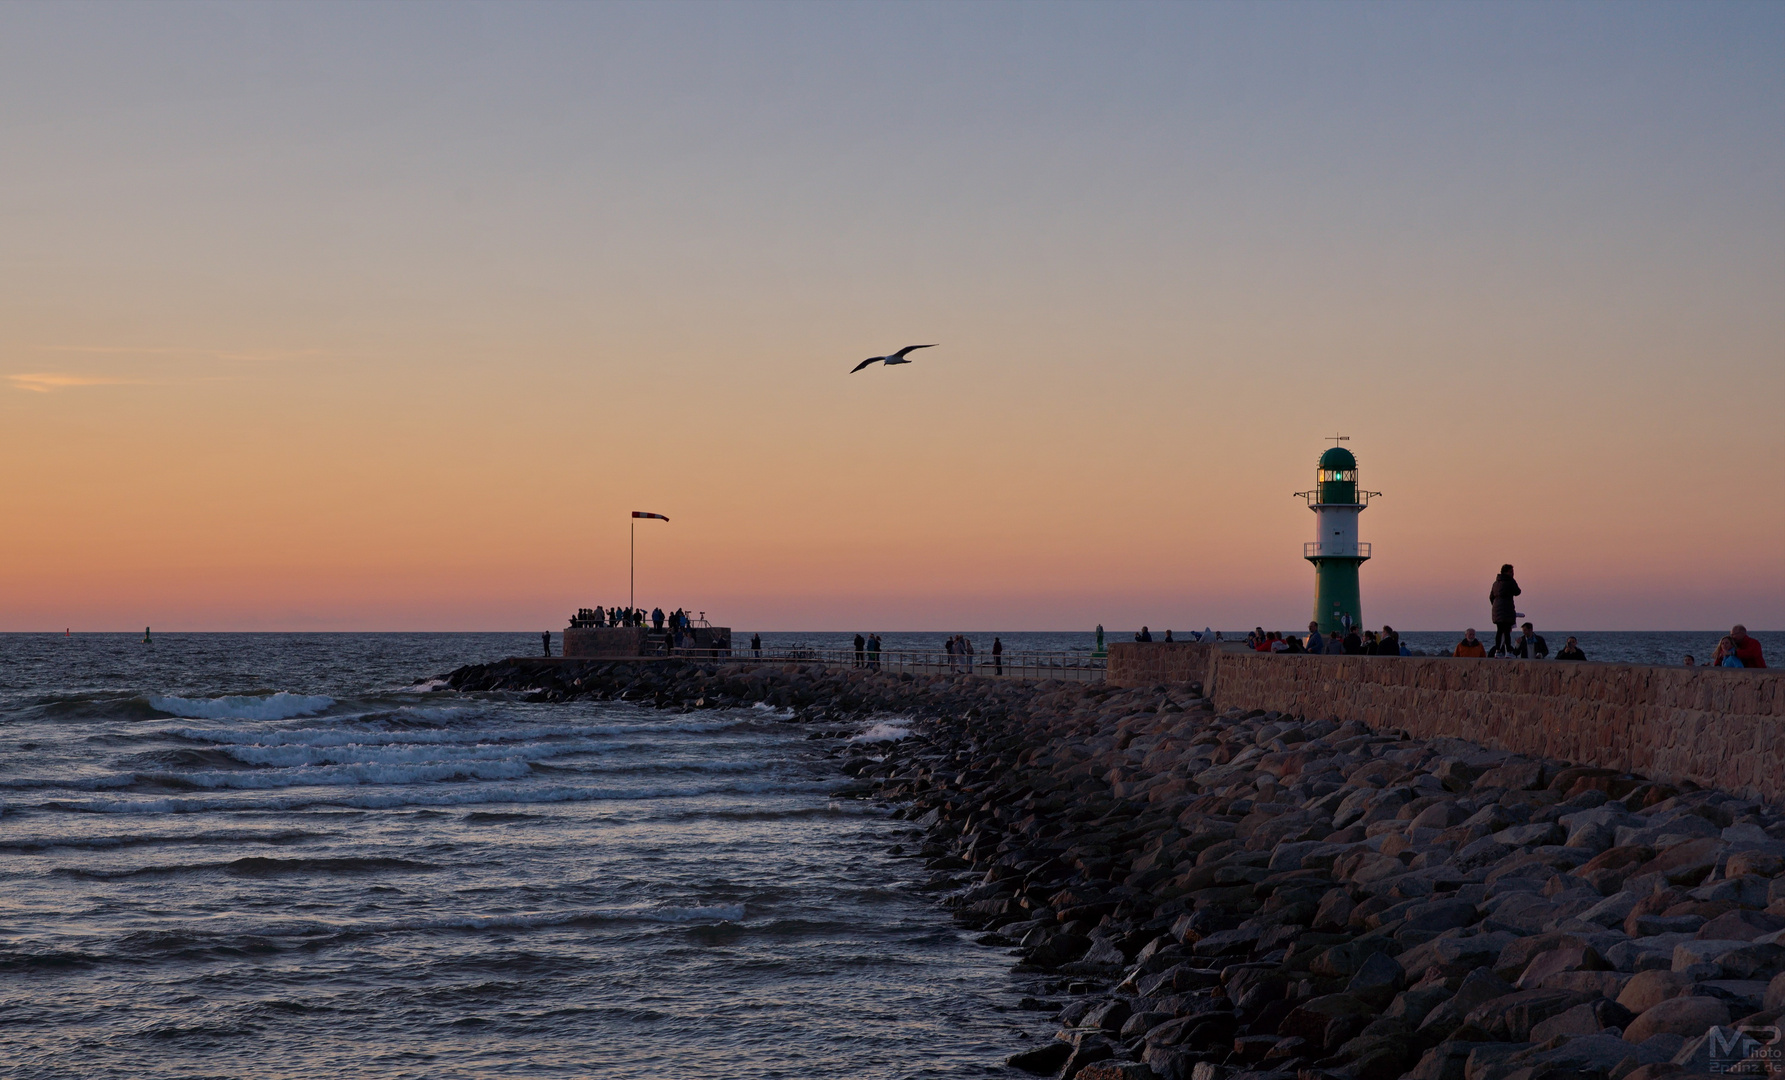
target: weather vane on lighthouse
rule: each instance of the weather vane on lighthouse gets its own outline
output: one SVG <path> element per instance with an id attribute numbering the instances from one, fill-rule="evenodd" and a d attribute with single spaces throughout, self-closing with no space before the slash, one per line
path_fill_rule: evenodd
<path id="1" fill-rule="evenodd" d="M 1304 545 L 1304 557 L 1315 566 L 1316 588 L 1313 617 L 1321 632 L 1346 631 L 1362 624 L 1358 567 L 1371 557 L 1370 544 L 1358 542 L 1357 516 L 1381 492 L 1359 490 L 1356 458 L 1339 444 L 1350 439 L 1340 433 L 1330 438 L 1336 445 L 1322 454 L 1317 466 L 1317 486 L 1313 490 L 1297 493 L 1316 514 L 1316 539 Z"/>

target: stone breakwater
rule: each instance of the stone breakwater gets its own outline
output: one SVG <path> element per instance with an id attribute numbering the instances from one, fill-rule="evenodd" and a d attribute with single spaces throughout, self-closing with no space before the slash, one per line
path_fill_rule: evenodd
<path id="1" fill-rule="evenodd" d="M 969 677 L 899 677 L 854 670 L 681 665 L 540 666 L 517 663 L 456 671 L 447 681 L 460 689 L 527 689 L 547 697 L 605 696 L 675 706 L 777 703 L 812 721 L 898 715 L 912 719 L 913 736 L 873 751 L 841 741 L 831 749 L 853 781 L 839 795 L 888 800 L 920 827 L 932 888 L 984 945 L 1006 948 L 1034 989 L 1023 1007 L 1053 1015 L 1058 1035 L 1015 1049 L 1008 1064 L 1031 1073 L 1093 1080 L 1414 1077 L 1424 1080 L 1522 1080 L 1582 1076 L 1635 1080 L 1764 1067 L 1785 996 L 1785 813 L 1751 799 L 1606 768 L 1519 755 L 1447 737 L 1417 739 L 1350 721 L 1214 708 L 1197 687 L 1023 686 Z"/>
<path id="2" fill-rule="evenodd" d="M 1533 756 L 1583 760 L 1674 782 L 1686 781 L 1771 801 L 1785 801 L 1785 672 L 1764 669 L 1674 668 L 1641 665 L 1486 659 L 1273 655 L 1200 643 L 1114 643 L 1110 648 L 1108 679 L 1116 685 L 1137 686 L 1198 682 L 1220 706 L 1331 716 L 1406 731 L 1416 737 L 1450 736 Z"/>

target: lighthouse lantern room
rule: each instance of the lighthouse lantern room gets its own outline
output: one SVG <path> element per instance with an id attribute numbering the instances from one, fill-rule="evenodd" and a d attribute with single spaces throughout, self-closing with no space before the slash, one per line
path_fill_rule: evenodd
<path id="1" fill-rule="evenodd" d="M 1378 493 L 1359 489 L 1357 463 L 1352 453 L 1336 443 L 1349 440 L 1344 436 L 1335 436 L 1335 446 L 1322 454 L 1317 467 L 1317 486 L 1313 490 L 1297 493 L 1316 514 L 1316 539 L 1304 545 L 1304 557 L 1315 566 L 1316 586 L 1313 617 L 1321 632 L 1346 631 L 1362 624 L 1358 567 L 1371 557 L 1370 545 L 1358 541 L 1358 515 Z"/>

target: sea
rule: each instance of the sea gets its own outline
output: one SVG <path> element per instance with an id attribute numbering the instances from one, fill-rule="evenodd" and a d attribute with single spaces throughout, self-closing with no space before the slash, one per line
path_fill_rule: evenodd
<path id="1" fill-rule="evenodd" d="M 868 752 L 906 734 L 898 716 L 879 718 L 828 742 L 774 709 L 656 711 L 621 703 L 534 704 L 515 695 L 438 692 L 426 680 L 462 664 L 536 652 L 538 634 L 242 634 L 8 635 L 0 648 L 0 1075 L 61 1078 L 558 1077 L 647 1078 L 970 1077 L 1011 1074 L 1002 1057 L 1052 1035 L 1047 1014 L 1017 1009 L 1022 993 L 1005 950 L 976 946 L 934 901 L 910 823 L 833 792 L 847 782 L 833 754 Z"/>
<path id="2" fill-rule="evenodd" d="M 880 806 L 840 797 L 839 754 L 870 753 L 909 732 L 901 716 L 875 717 L 827 740 L 769 708 L 659 712 L 623 703 L 529 703 L 520 695 L 443 692 L 434 677 L 464 664 L 538 652 L 539 634 L 154 634 L 0 634 L 0 1073 L 19 1077 L 256 1078 L 361 1077 L 870 1078 L 1011 1076 L 1003 1056 L 1051 1037 L 1050 1013 L 1022 1009 L 1022 998 L 1045 989 L 1011 972 L 1008 951 L 975 945 L 926 891 L 915 829 Z M 1662 663 L 1711 652 L 1717 633 L 1575 633 L 1591 659 Z M 970 634 L 982 654 L 998 636 L 1010 652 L 1090 653 L 1093 632 Z M 844 647 L 850 633 L 762 634 L 765 646 Z M 938 650 L 946 633 L 882 634 L 886 649 Z M 1460 633 L 1404 634 L 1414 648 L 1446 648 Z M 1785 633 L 1760 633 L 1769 657 L 1785 656 Z"/>

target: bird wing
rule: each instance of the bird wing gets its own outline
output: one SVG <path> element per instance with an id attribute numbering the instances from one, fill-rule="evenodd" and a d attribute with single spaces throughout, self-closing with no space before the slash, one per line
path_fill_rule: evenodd
<path id="1" fill-rule="evenodd" d="M 899 350 L 893 355 L 898 358 L 904 358 L 908 353 L 917 349 L 935 347 L 935 343 L 928 345 L 915 345 L 907 346 Z"/>
<path id="2" fill-rule="evenodd" d="M 874 363 L 882 361 L 885 357 L 872 357 L 863 361 L 850 371 L 852 374 L 858 372 Z"/>

